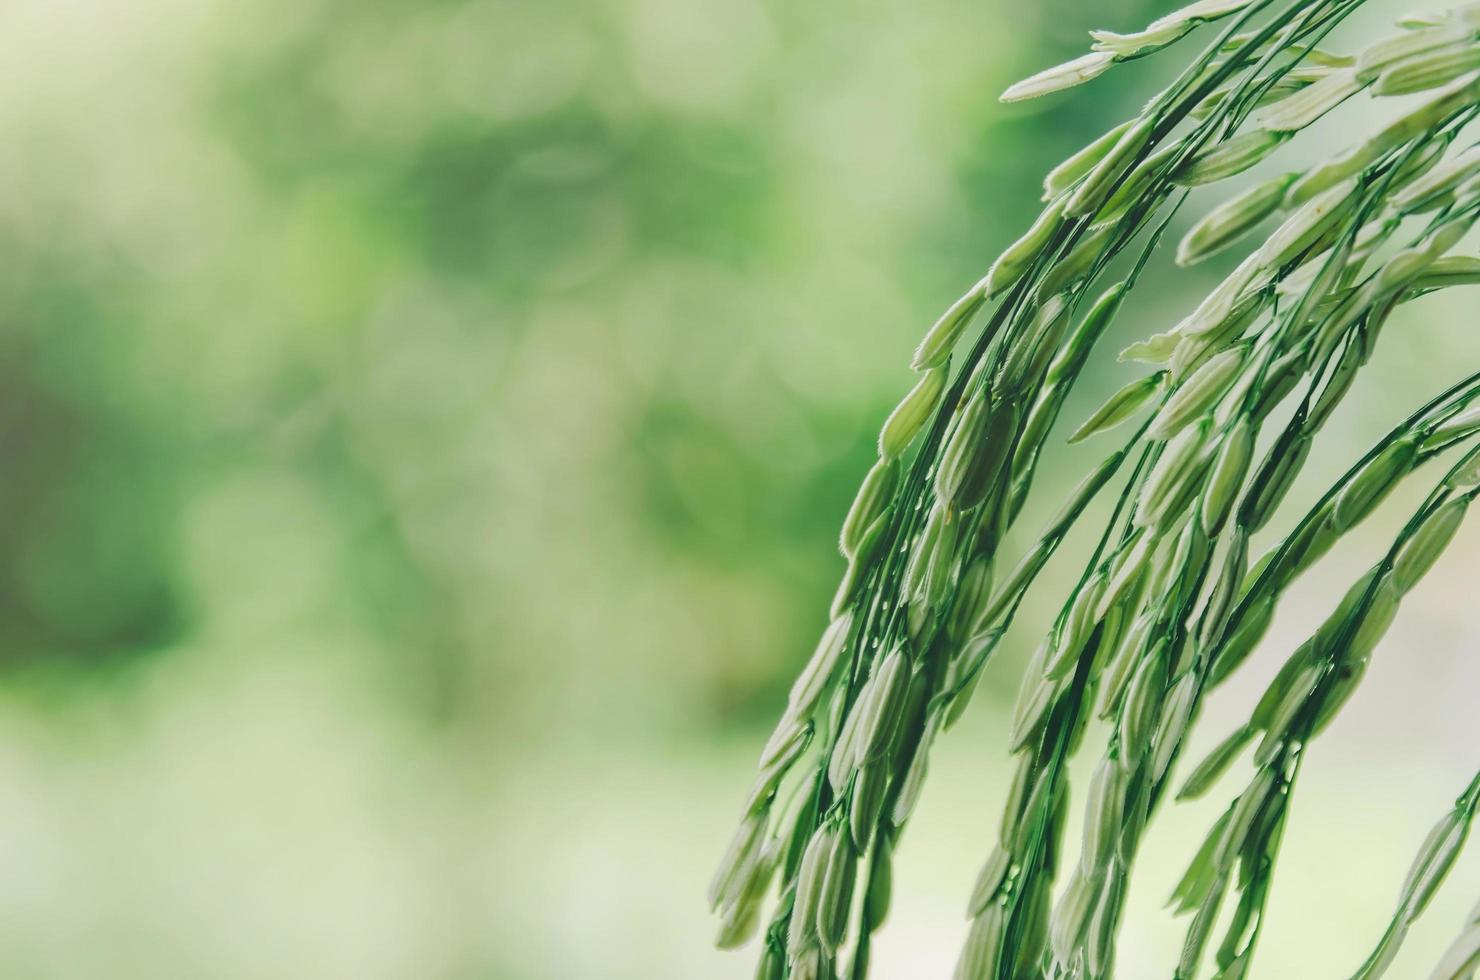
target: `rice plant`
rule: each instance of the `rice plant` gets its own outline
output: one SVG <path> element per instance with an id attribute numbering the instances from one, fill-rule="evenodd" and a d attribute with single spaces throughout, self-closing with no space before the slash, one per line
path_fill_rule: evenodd
<path id="1" fill-rule="evenodd" d="M 848 563 L 818 647 L 794 684 L 709 894 L 726 948 L 760 934 L 757 978 L 863 978 L 890 901 L 891 857 L 923 786 L 933 743 L 958 719 L 1031 584 L 1097 495 L 1114 499 L 1111 516 L 1022 679 L 1007 748 L 1018 760 L 1005 811 L 971 896 L 957 980 L 1111 977 L 1125 897 L 1144 835 L 1167 799 L 1196 798 L 1224 779 L 1243 782 L 1176 886 L 1172 908 L 1187 921 L 1176 978 L 1250 976 L 1305 750 L 1344 706 L 1401 605 L 1450 542 L 1480 488 L 1480 371 L 1431 397 L 1354 462 L 1262 557 L 1250 558 L 1250 539 L 1275 516 L 1321 431 L 1377 348 L 1394 309 L 1440 289 L 1480 282 L 1480 257 L 1456 252 L 1480 212 L 1480 2 L 1408 17 L 1355 52 L 1321 46 L 1363 0 L 1200 0 L 1129 35 L 1095 30 L 1090 53 L 1009 87 L 1004 101 L 1050 95 L 1203 35 L 1206 43 L 1168 87 L 1046 175 L 1043 213 L 925 333 L 910 365 L 919 377 L 881 428 L 877 455 L 844 522 L 839 545 Z M 1244 259 L 1176 325 L 1121 352 L 1149 369 L 1071 430 L 1068 440 L 1115 439 L 1024 554 L 1001 548 L 1033 488 L 1036 467 L 1069 392 L 1141 276 L 1190 188 L 1220 182 L 1270 159 L 1322 116 L 1352 99 L 1381 102 L 1391 120 L 1313 167 L 1266 177 L 1209 210 L 1174 248 L 1181 267 L 1236 248 Z M 1286 662 L 1246 720 L 1177 784 L 1172 773 L 1204 700 L 1257 647 L 1288 587 L 1395 489 L 1425 469 L 1432 488 L 1387 549 Z M 1478 775 L 1420 849 L 1389 926 L 1353 977 L 1381 977 L 1463 846 L 1480 794 Z M 1094 718 L 1109 732 L 1083 796 L 1083 840 L 1065 841 L 1069 763 Z M 1472 916 L 1433 977 L 1472 977 L 1480 963 L 1480 923 Z"/>

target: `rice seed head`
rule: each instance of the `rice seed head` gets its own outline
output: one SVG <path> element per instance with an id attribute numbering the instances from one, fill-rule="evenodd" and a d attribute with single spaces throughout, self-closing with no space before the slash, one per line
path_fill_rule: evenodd
<path id="1" fill-rule="evenodd" d="M 1247 8 L 1254 0 L 1198 0 L 1155 20 L 1148 26 L 1148 31 L 1157 31 L 1172 27 L 1190 27 L 1220 19 Z"/>
<path id="2" fill-rule="evenodd" d="M 1383 576 L 1372 592 L 1366 607 L 1352 634 L 1344 656 L 1347 661 L 1353 663 L 1365 662 L 1387 631 L 1396 615 L 1401 602 L 1402 594 L 1391 574 Z"/>
<path id="3" fill-rule="evenodd" d="M 1197 677 L 1190 671 L 1183 674 L 1173 685 L 1166 698 L 1166 702 L 1153 739 L 1153 750 L 1149 768 L 1152 779 L 1159 782 L 1165 775 L 1189 725 L 1195 708 L 1199 686 Z"/>
<path id="4" fill-rule="evenodd" d="M 1108 581 L 1104 572 L 1098 572 L 1077 590 L 1061 626 L 1054 631 L 1050 639 L 1049 652 L 1043 668 L 1043 676 L 1050 681 L 1060 681 L 1071 673 L 1095 628 L 1100 600 Z"/>
<path id="5" fill-rule="evenodd" d="M 1238 619 L 1232 631 L 1222 645 L 1215 657 L 1209 683 L 1217 684 L 1245 661 L 1263 637 L 1272 619 L 1275 606 L 1275 596 L 1271 594 L 1256 599 L 1251 605 L 1247 613 Z"/>
<path id="6" fill-rule="evenodd" d="M 1480 485 L 1480 446 L 1477 446 L 1468 453 L 1451 471 L 1445 478 L 1444 485 L 1450 489 L 1471 495 Z"/>
<path id="7" fill-rule="evenodd" d="M 761 957 L 758 962 L 754 980 L 785 980 L 786 961 L 784 956 L 775 946 L 768 944 L 762 950 Z"/>
<path id="8" fill-rule="evenodd" d="M 867 703 L 874 695 L 874 683 L 871 678 L 859 692 L 856 700 L 844 719 L 829 757 L 827 772 L 828 781 L 835 794 L 842 792 L 853 772 L 859 755 L 860 726 L 870 710 Z"/>
<path id="9" fill-rule="evenodd" d="M 974 441 L 963 449 L 960 457 L 953 461 L 953 468 L 941 477 L 947 480 L 947 490 L 954 508 L 960 512 L 969 512 L 984 502 L 997 484 L 1013 448 L 1013 435 L 1020 417 L 1019 409 L 1010 401 L 993 406 L 979 423 Z"/>
<path id="10" fill-rule="evenodd" d="M 1201 219 L 1181 240 L 1176 257 L 1177 264 L 1184 267 L 1196 264 L 1220 252 L 1240 239 L 1281 206 L 1286 191 L 1297 175 L 1286 173 L 1260 182 L 1216 207 Z"/>
<path id="11" fill-rule="evenodd" d="M 1060 685 L 1042 676 L 1037 671 L 1026 674 L 1015 705 L 1009 736 L 1009 751 L 1018 752 L 1025 748 L 1037 734 L 1057 698 Z"/>
<path id="12" fill-rule="evenodd" d="M 909 818 L 918 799 L 928 767 L 930 745 L 943 720 L 940 715 L 935 715 L 914 754 L 895 799 L 891 814 L 891 823 L 897 827 L 902 826 Z"/>
<path id="13" fill-rule="evenodd" d="M 1276 778 L 1274 772 L 1267 768 L 1262 768 L 1232 806 L 1228 821 L 1213 854 L 1213 865 L 1221 869 L 1228 869 L 1233 858 L 1243 846 L 1269 795 L 1276 788 Z"/>
<path id="14" fill-rule="evenodd" d="M 1392 207 L 1397 211 L 1404 214 L 1420 212 L 1438 204 L 1458 186 L 1480 169 L 1480 147 L 1470 147 L 1449 160 L 1437 165 L 1426 173 L 1414 179 L 1395 194 L 1391 200 Z"/>
<path id="15" fill-rule="evenodd" d="M 926 370 L 916 384 L 904 397 L 885 422 L 879 437 L 879 455 L 887 460 L 899 457 L 918 434 L 937 406 L 944 390 L 946 379 L 946 368 L 942 366 Z"/>
<path id="16" fill-rule="evenodd" d="M 865 531 L 849 561 L 848 566 L 836 592 L 829 613 L 834 620 L 843 616 L 863 584 L 876 550 L 884 538 L 890 516 L 887 511 L 878 515 Z"/>
<path id="17" fill-rule="evenodd" d="M 1049 367 L 1047 374 L 1048 384 L 1055 385 L 1066 379 L 1075 365 L 1086 355 L 1090 347 L 1104 332 L 1113 321 L 1126 297 L 1129 287 L 1127 280 L 1121 280 L 1108 287 L 1099 295 L 1074 332 Z"/>
<path id="18" fill-rule="evenodd" d="M 834 975 L 831 966 L 822 948 L 814 943 L 799 949 L 793 947 L 793 957 L 789 976 L 791 980 L 833 980 Z"/>

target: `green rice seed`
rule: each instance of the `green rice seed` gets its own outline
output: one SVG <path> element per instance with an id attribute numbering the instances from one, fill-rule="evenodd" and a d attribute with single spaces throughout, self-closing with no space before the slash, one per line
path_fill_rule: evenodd
<path id="1" fill-rule="evenodd" d="M 1044 201 L 1057 197 L 1088 173 L 1118 142 L 1136 120 L 1127 120 L 1096 139 L 1066 159 L 1047 174 L 1044 181 Z"/>
<path id="2" fill-rule="evenodd" d="M 856 858 L 847 835 L 837 834 L 833 838 L 822 874 L 822 882 L 816 901 L 816 932 L 823 949 L 830 955 L 835 953 L 846 932 L 851 900 L 856 874 Z"/>
<path id="3" fill-rule="evenodd" d="M 1189 231 L 1180 242 L 1176 257 L 1177 264 L 1184 267 L 1196 264 L 1218 253 L 1241 238 L 1281 206 L 1286 191 L 1295 178 L 1295 174 L 1287 173 L 1263 181 L 1238 194 L 1212 210 Z"/>
<path id="4" fill-rule="evenodd" d="M 1360 663 L 1365 661 L 1387 631 L 1396 615 L 1401 601 L 1402 593 L 1390 574 L 1383 577 L 1371 594 L 1366 610 L 1352 635 L 1344 656 L 1350 662 Z"/>
<path id="5" fill-rule="evenodd" d="M 864 760 L 876 757 L 893 734 L 905 704 L 909 679 L 908 664 L 900 648 L 895 648 L 876 669 L 871 687 L 873 693 L 859 728 L 859 759 Z"/>
<path id="6" fill-rule="evenodd" d="M 1472 33 L 1460 27 L 1443 26 L 1434 28 L 1397 34 L 1371 44 L 1358 55 L 1355 71 L 1358 79 L 1365 82 L 1372 82 L 1389 66 L 1407 61 L 1432 51 L 1439 50 L 1470 39 Z"/>
<path id="7" fill-rule="evenodd" d="M 985 292 L 986 297 L 996 296 L 1011 286 L 1019 279 L 1044 247 L 1050 241 L 1062 222 L 1064 201 L 1058 200 L 1049 204 L 1025 233 L 1000 255 L 987 274 Z"/>
<path id="8" fill-rule="evenodd" d="M 878 840 L 870 867 L 868 886 L 864 903 L 867 931 L 875 931 L 885 921 L 891 903 L 892 893 L 892 842 L 889 835 L 883 835 Z"/>
<path id="9" fill-rule="evenodd" d="M 1245 500 L 1241 522 L 1252 532 L 1260 529 L 1272 516 L 1296 477 L 1309 453 L 1311 441 L 1308 433 L 1302 433 L 1290 442 L 1283 451 L 1269 456 L 1253 482 L 1253 491 Z"/>
<path id="10" fill-rule="evenodd" d="M 1081 216 L 1098 210 L 1126 172 L 1131 168 L 1149 140 L 1155 124 L 1154 118 L 1143 117 L 1138 119 L 1121 134 L 1111 149 L 1107 151 L 1066 199 L 1064 214 L 1071 216 Z"/>
<path id="11" fill-rule="evenodd" d="M 1080 939 L 1087 927 L 1093 911 L 1096 892 L 1091 883 L 1080 870 L 1076 867 L 1054 912 L 1051 929 L 1051 947 L 1055 960 L 1062 966 L 1067 966 L 1073 958 Z"/>
<path id="12" fill-rule="evenodd" d="M 1177 796 L 1178 801 L 1199 798 L 1217 782 L 1232 763 L 1242 752 L 1254 736 L 1256 730 L 1246 725 L 1240 727 L 1216 746 L 1194 770 L 1183 785 Z"/>
<path id="13" fill-rule="evenodd" d="M 1348 180 L 1319 194 L 1296 210 L 1266 241 L 1257 254 L 1257 264 L 1268 269 L 1275 269 L 1283 266 L 1307 250 L 1354 206 L 1357 187 L 1356 181 Z"/>
<path id="14" fill-rule="evenodd" d="M 1243 846 L 1268 796 L 1275 787 L 1275 774 L 1268 768 L 1259 771 L 1246 789 L 1233 804 L 1227 824 L 1215 848 L 1212 859 L 1214 866 L 1221 869 L 1228 868 L 1232 859 Z"/>
<path id="15" fill-rule="evenodd" d="M 967 914 L 968 918 L 977 916 L 993 901 L 1013 865 L 1012 855 L 999 846 L 994 848 L 978 875 L 969 901 Z"/>
<path id="16" fill-rule="evenodd" d="M 854 770 L 859 756 L 860 728 L 869 709 L 867 702 L 874 696 L 874 683 L 872 679 L 865 684 L 847 715 L 834 743 L 827 770 L 828 781 L 835 793 L 841 793 Z"/>
<path id="17" fill-rule="evenodd" d="M 912 359 L 911 366 L 913 370 L 921 371 L 940 366 L 948 359 L 961 334 L 976 312 L 986 302 L 988 282 L 984 279 L 953 303 L 923 337 Z"/>
<path id="18" fill-rule="evenodd" d="M 1132 769 L 1148 748 L 1154 725 L 1158 715 L 1167 680 L 1168 658 L 1167 643 L 1162 639 L 1143 659 L 1133 675 L 1126 690 L 1119 729 L 1122 766 Z"/>
<path id="19" fill-rule="evenodd" d="M 1001 102 L 1008 103 L 1036 98 L 1076 86 L 1099 76 L 1114 63 L 1114 56 L 1107 52 L 1094 52 L 1037 73 L 1010 86 L 1000 96 Z"/>
<path id="20" fill-rule="evenodd" d="M 767 821 L 764 813 L 750 815 L 741 822 L 709 886 L 707 896 L 712 908 L 717 908 L 733 899 L 746 880 L 746 874 L 760 853 L 764 844 Z"/>
<path id="21" fill-rule="evenodd" d="M 992 905 L 974 919 L 953 975 L 953 980 L 996 980 L 998 973 L 998 964 L 1001 954 L 1002 936 L 1007 914 L 1001 906 Z"/>
<path id="22" fill-rule="evenodd" d="M 1480 48 L 1468 41 L 1442 48 L 1390 65 L 1378 75 L 1372 87 L 1373 94 L 1380 96 L 1406 95 L 1429 90 L 1446 84 L 1480 67 Z"/>
<path id="23" fill-rule="evenodd" d="M 1115 226 L 1111 224 L 1092 229 L 1081 238 L 1066 255 L 1055 261 L 1045 274 L 1040 284 L 1040 295 L 1050 296 L 1065 291 L 1086 277 L 1116 232 Z"/>
<path id="24" fill-rule="evenodd" d="M 1246 660 L 1264 636 L 1273 617 L 1275 602 L 1273 594 L 1256 601 L 1245 615 L 1238 620 L 1232 632 L 1217 653 L 1210 679 L 1213 684 L 1218 683 Z"/>
<path id="25" fill-rule="evenodd" d="M 825 875 L 835 843 L 839 838 L 836 828 L 830 823 L 819 828 L 811 837 L 803 854 L 796 877 L 796 885 L 787 940 L 789 949 L 802 950 L 816 938 L 818 902 L 823 888 Z"/>
<path id="26" fill-rule="evenodd" d="M 1096 614 L 1106 583 L 1106 575 L 1101 572 L 1096 574 L 1077 591 L 1061 627 L 1055 632 L 1043 670 L 1044 677 L 1051 681 L 1058 681 L 1071 673 L 1097 622 Z"/>
<path id="27" fill-rule="evenodd" d="M 859 590 L 863 586 L 874 555 L 883 538 L 889 522 L 889 514 L 885 512 L 878 515 L 863 535 L 849 561 L 848 566 L 836 592 L 830 610 L 830 616 L 835 620 L 843 616 Z"/>
<path id="28" fill-rule="evenodd" d="M 886 421 L 881 431 L 879 441 L 879 454 L 887 460 L 900 456 L 919 432 L 935 409 L 944 390 L 946 379 L 946 368 L 938 367 L 925 371 L 914 387 L 904 397 Z"/>
<path id="29" fill-rule="evenodd" d="M 1139 526 L 1152 526 L 1163 505 L 1174 496 L 1190 473 L 1196 468 L 1196 464 L 1204 449 L 1205 426 L 1200 424 L 1185 427 L 1168 442 L 1144 483 L 1138 501 L 1133 523 Z"/>
<path id="30" fill-rule="evenodd" d="M 1260 111 L 1253 118 L 1253 124 L 1265 130 L 1291 133 L 1305 128 L 1364 88 L 1366 83 L 1358 80 L 1356 72 L 1350 69 L 1339 69 L 1311 85 Z"/>
<path id="31" fill-rule="evenodd" d="M 1253 427 L 1247 417 L 1239 420 L 1223 439 L 1212 467 L 1203 495 L 1200 510 L 1204 531 L 1210 537 L 1218 533 L 1243 485 L 1251 459 L 1254 443 Z"/>
<path id="32" fill-rule="evenodd" d="M 1113 394 L 1069 437 L 1068 442 L 1073 444 L 1114 427 L 1132 415 L 1160 390 L 1168 375 L 1164 370 L 1132 381 Z"/>
<path id="33" fill-rule="evenodd" d="M 1198 678 L 1188 671 L 1172 687 L 1165 700 L 1165 705 L 1153 741 L 1153 751 L 1149 766 L 1152 779 L 1159 782 L 1165 775 L 1190 723 L 1198 692 Z"/>
<path id="34" fill-rule="evenodd" d="M 814 944 L 795 951 L 788 980 L 833 980 L 834 974 L 825 954 L 820 946 Z"/>
<path id="35" fill-rule="evenodd" d="M 1476 446 L 1451 471 L 1446 477 L 1444 483 L 1446 487 L 1460 492 L 1470 493 L 1480 487 L 1480 446 Z"/>
<path id="36" fill-rule="evenodd" d="M 1081 857 L 1081 866 L 1086 874 L 1102 874 L 1106 872 L 1113 856 L 1119 834 L 1123 799 L 1126 788 L 1125 772 L 1114 760 L 1104 759 L 1098 764 L 1092 777 L 1085 812 L 1084 846 Z"/>
<path id="37" fill-rule="evenodd" d="M 1432 830 L 1411 870 L 1402 892 L 1407 896 L 1403 916 L 1410 923 L 1420 915 L 1451 868 L 1467 837 L 1469 822 L 1457 811 L 1446 815 Z"/>
<path id="38" fill-rule="evenodd" d="M 1463 521 L 1469 500 L 1463 496 L 1449 501 L 1430 515 L 1399 551 L 1393 565 L 1392 577 L 1399 592 L 1407 592 L 1423 577 L 1446 548 Z"/>
<path id="39" fill-rule="evenodd" d="M 1158 413 L 1147 430 L 1148 438 L 1166 439 L 1179 431 L 1189 422 L 1207 412 L 1227 390 L 1245 363 L 1250 348 L 1241 345 L 1220 353 L 1208 359 L 1180 384 Z"/>
<path id="40" fill-rule="evenodd" d="M 1174 182 L 1182 186 L 1199 186 L 1228 178 L 1251 168 L 1261 162 L 1292 135 L 1286 132 L 1254 129 L 1219 143 L 1199 153 L 1173 175 Z"/>
<path id="41" fill-rule="evenodd" d="M 890 502 L 898 481 L 899 466 L 895 460 L 879 458 L 865 477 L 845 519 L 840 536 L 840 551 L 849 558 L 856 553 L 867 529 Z"/>
<path id="42" fill-rule="evenodd" d="M 852 793 L 848 805 L 849 831 L 852 840 L 860 853 L 867 851 L 881 816 L 890 782 L 890 772 L 882 759 L 877 759 L 862 766 L 854 779 Z"/>
<path id="43" fill-rule="evenodd" d="M 1480 147 L 1470 147 L 1404 186 L 1391 200 L 1392 208 L 1401 213 L 1413 213 L 1425 210 L 1453 191 L 1458 185 L 1480 170 Z"/>
<path id="44" fill-rule="evenodd" d="M 1369 142 L 1345 149 L 1308 171 L 1294 182 L 1286 191 L 1282 205 L 1287 210 L 1294 209 L 1308 202 L 1329 189 L 1357 176 L 1381 156 L 1381 148 Z"/>
<path id="45" fill-rule="evenodd" d="M 1393 441 L 1366 464 L 1351 480 L 1337 498 L 1333 515 L 1335 525 L 1339 531 L 1345 532 L 1365 518 L 1413 467 L 1417 449 L 1417 439 L 1410 437 Z"/>

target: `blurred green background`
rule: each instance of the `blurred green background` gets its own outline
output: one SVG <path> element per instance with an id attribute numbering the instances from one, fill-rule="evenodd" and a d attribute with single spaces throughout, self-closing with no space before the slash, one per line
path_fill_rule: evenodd
<path id="1" fill-rule="evenodd" d="M 0 652 L 0 973 L 9 978 L 309 978 L 324 980 L 748 977 L 750 955 L 714 953 L 702 894 L 791 676 L 809 652 L 839 573 L 834 534 L 921 331 L 1033 216 L 1039 174 L 1138 106 L 1177 59 L 1130 66 L 1069 97 L 1005 108 L 994 97 L 1011 80 L 1082 50 L 1086 26 L 1131 29 L 1166 9 L 1162 3 L 702 0 L 247 0 L 225 3 L 11 0 L 0 8 L 0 315 Z M 1335 975 L 1354 968 L 1387 916 L 1411 853 L 1477 765 L 1480 622 L 1472 609 L 1480 532 L 1469 528 L 1402 614 L 1357 697 L 1306 767 L 1259 965 L 1268 977 Z M 881 978 L 945 977 L 964 933 L 962 906 L 1004 796 L 1003 719 L 1023 653 L 1050 617 L 1072 553 L 1037 588 L 964 723 L 943 742 L 918 817 L 900 850 L 896 905 L 876 957 Z M 1437 297 L 1404 312 L 1312 465 L 1306 499 L 1409 407 L 1480 360 L 1471 297 Z M 1394 501 L 1302 585 L 1258 659 L 1209 705 L 1194 752 L 1218 739 L 1404 515 Z M 1136 884 L 1122 976 L 1165 975 L 1182 929 L 1159 906 L 1223 798 L 1163 813 Z M 1077 416 L 1134 373 L 1112 350 L 1178 319 L 1219 270 L 1167 277 L 1163 258 L 1068 407 Z M 1390 976 L 1423 976 L 1480 888 L 1480 862 L 1467 858 Z M 1036 527 L 1097 452 L 1051 458 L 1023 526 Z M 1396 5 L 1372 4 L 1368 30 L 1389 21 Z"/>

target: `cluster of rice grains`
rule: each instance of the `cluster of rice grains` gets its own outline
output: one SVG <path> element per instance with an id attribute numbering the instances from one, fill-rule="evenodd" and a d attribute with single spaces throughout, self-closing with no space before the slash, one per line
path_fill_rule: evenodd
<path id="1" fill-rule="evenodd" d="M 921 789 L 933 740 L 955 721 L 1029 586 L 1091 500 L 1109 486 L 1119 499 L 1093 553 L 1024 676 L 1009 737 L 1018 766 L 998 835 L 968 903 L 970 926 L 955 974 L 961 980 L 1112 976 L 1123 901 L 1144 829 L 1169 788 L 1170 773 L 1206 693 L 1235 670 L 1260 640 L 1286 587 L 1423 463 L 1440 456 L 1443 475 L 1391 546 L 1289 659 L 1244 724 L 1192 771 L 1178 795 L 1202 795 L 1252 746 L 1250 779 L 1213 827 L 1172 896 L 1189 923 L 1175 977 L 1245 978 L 1260 934 L 1287 807 L 1306 747 L 1349 697 L 1401 602 L 1444 550 L 1480 489 L 1480 371 L 1421 406 L 1350 468 L 1264 557 L 1250 561 L 1249 538 L 1268 523 L 1397 306 L 1444 287 L 1480 282 L 1480 257 L 1453 253 L 1480 212 L 1480 150 L 1464 132 L 1480 111 L 1480 3 L 1402 19 L 1395 32 L 1351 56 L 1318 45 L 1362 0 L 1202 0 L 1131 35 L 1095 32 L 1092 53 L 1012 86 L 1003 99 L 1025 99 L 1066 88 L 1174 44 L 1208 23 L 1222 32 L 1139 114 L 1063 162 L 1046 177 L 1043 215 L 925 335 L 911 364 L 919 379 L 882 427 L 878 455 L 844 523 L 840 546 L 849 563 L 825 631 L 760 759 L 760 773 L 710 892 L 726 947 L 762 932 L 758 978 L 866 977 L 872 936 L 888 913 L 892 851 Z M 1401 97 L 1378 114 L 1395 120 L 1312 169 L 1266 178 L 1211 210 L 1181 241 L 1175 260 L 1185 266 L 1237 245 L 1262 225 L 1274 228 L 1183 321 L 1123 352 L 1155 370 L 1116 393 L 1070 436 L 1078 441 L 1139 417 L 1135 432 L 1093 469 L 1009 575 L 994 576 L 998 545 L 1015 522 L 1066 394 L 1135 282 L 1186 190 L 1247 171 L 1345 100 Z M 1387 934 L 1357 976 L 1380 976 L 1462 844 L 1477 802 L 1473 784 L 1424 847 Z M 1094 715 L 1110 732 L 1084 796 L 1084 830 L 1076 858 L 1065 846 L 1068 764 Z M 1480 925 L 1469 923 L 1435 977 L 1470 977 L 1480 960 Z M 1100 273 L 1124 251 L 1126 278 L 1099 285 Z M 1261 431 L 1277 406 L 1295 405 L 1287 423 Z"/>

